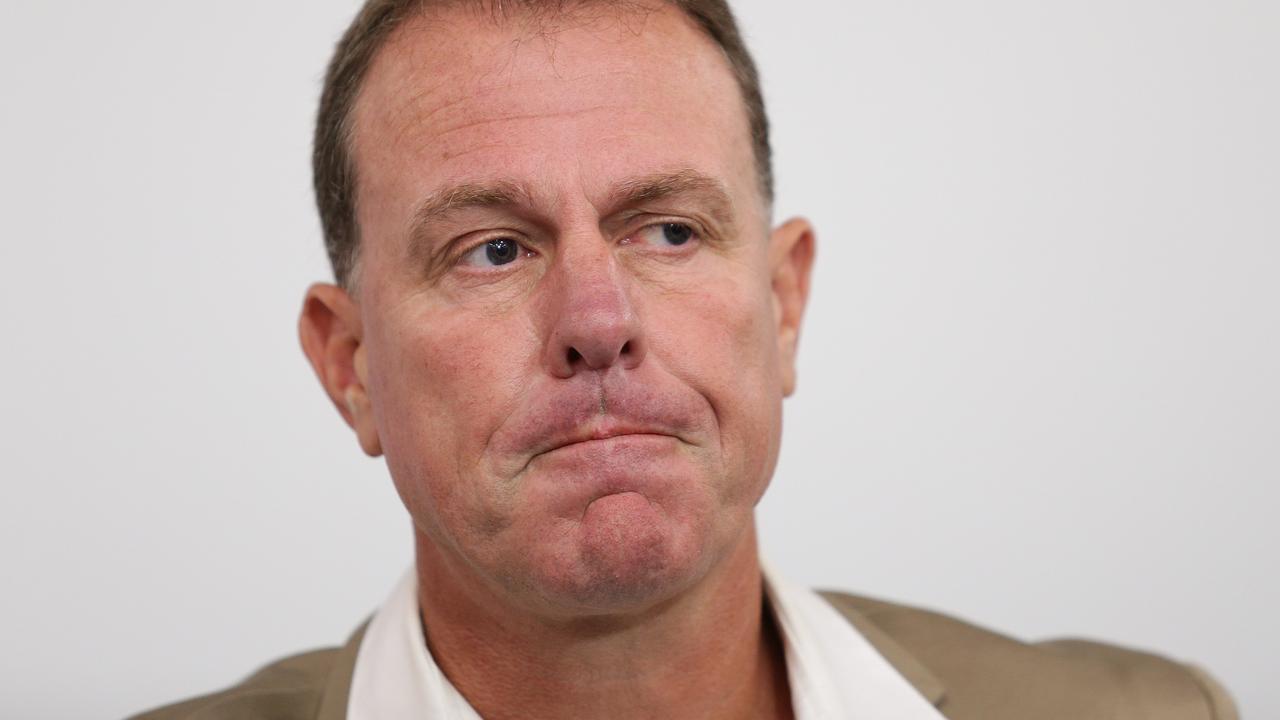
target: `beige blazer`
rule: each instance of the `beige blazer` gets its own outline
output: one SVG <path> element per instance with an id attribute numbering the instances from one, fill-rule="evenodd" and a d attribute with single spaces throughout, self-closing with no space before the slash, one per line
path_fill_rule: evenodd
<path id="1" fill-rule="evenodd" d="M 822 593 L 947 719 L 963 720 L 1238 720 L 1236 709 L 1223 688 L 1201 670 L 1148 654 L 1081 640 L 1024 643 L 938 613 L 840 593 Z M 338 720 L 345 718 L 352 673 L 367 622 L 358 628 L 343 647 L 315 650 L 272 662 L 232 688 L 136 715 L 133 720 Z"/>

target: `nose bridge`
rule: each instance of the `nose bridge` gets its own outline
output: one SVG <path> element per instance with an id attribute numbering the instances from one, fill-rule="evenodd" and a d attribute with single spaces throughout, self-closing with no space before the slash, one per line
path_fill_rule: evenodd
<path id="1" fill-rule="evenodd" d="M 590 312 L 623 313 L 628 312 L 629 299 L 614 256 L 603 239 L 589 238 L 585 242 L 567 243 L 558 268 L 568 310 L 578 309 Z"/>
<path id="2" fill-rule="evenodd" d="M 616 364 L 634 368 L 644 356 L 645 344 L 628 281 L 608 241 L 597 231 L 562 237 L 560 248 L 547 290 L 554 300 L 546 305 L 550 316 L 550 329 L 547 345 L 547 363 L 552 373 L 559 377 L 568 377 L 585 370 L 602 370 Z"/>

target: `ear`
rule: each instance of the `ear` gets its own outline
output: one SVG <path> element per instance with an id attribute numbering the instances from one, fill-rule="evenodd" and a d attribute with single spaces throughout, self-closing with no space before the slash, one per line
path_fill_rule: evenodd
<path id="1" fill-rule="evenodd" d="M 367 367 L 359 309 L 347 291 L 335 285 L 318 283 L 308 289 L 299 321 L 299 333 L 303 349 L 322 385 L 342 417 L 355 431 L 361 448 L 372 457 L 380 456 L 382 451 L 367 391 Z"/>
<path id="2" fill-rule="evenodd" d="M 779 226 L 773 231 L 770 242 L 770 260 L 773 300 L 783 394 L 788 397 L 794 392 L 796 381 L 796 359 L 799 331 L 809 292 L 811 271 L 815 252 L 815 236 L 811 223 L 801 218 L 794 218 Z"/>

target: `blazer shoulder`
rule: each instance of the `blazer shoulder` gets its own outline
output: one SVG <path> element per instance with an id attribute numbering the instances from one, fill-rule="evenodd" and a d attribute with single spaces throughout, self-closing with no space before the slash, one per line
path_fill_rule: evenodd
<path id="1" fill-rule="evenodd" d="M 261 668 L 239 683 L 223 690 L 184 700 L 136 715 L 130 720 L 229 720 L 233 718 L 277 718 L 288 720 L 314 717 L 328 673 L 339 648 L 327 648 L 302 653 L 274 661 Z"/>
<path id="2" fill-rule="evenodd" d="M 939 709 L 954 720 L 1030 717 L 1046 719 L 1091 717 L 1156 718 L 1163 720 L 1238 720 L 1238 714 L 1227 692 L 1203 670 L 1149 653 L 1086 640 L 1066 639 L 1027 643 L 938 612 L 839 592 L 825 592 L 820 593 L 875 645 L 879 635 L 896 646 L 885 657 L 905 654 L 929 671 L 943 688 Z"/>
<path id="3" fill-rule="evenodd" d="M 240 682 L 223 690 L 191 698 L 157 708 L 133 716 L 127 720 L 314 720 L 318 718 L 345 717 L 345 708 L 356 654 L 367 624 L 367 620 L 352 635 L 345 646 L 318 649 L 300 653 L 273 661 L 257 670 Z"/>

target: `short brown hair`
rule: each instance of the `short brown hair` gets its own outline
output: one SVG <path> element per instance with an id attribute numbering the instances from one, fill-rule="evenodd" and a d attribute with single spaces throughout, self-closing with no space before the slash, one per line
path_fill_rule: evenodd
<path id="1" fill-rule="evenodd" d="M 351 115 L 365 77 L 378 51 L 398 27 L 407 19 L 426 10 L 461 3 L 456 0 L 367 0 L 337 45 L 327 70 L 318 112 L 313 151 L 313 181 L 327 251 L 337 282 L 349 288 L 358 255 L 359 231 L 356 215 L 357 174 L 350 148 Z M 662 0 L 684 12 L 724 52 L 741 91 L 748 117 L 761 192 L 767 203 L 773 201 L 773 182 L 768 126 L 757 70 L 726 0 Z M 505 5 L 543 10 L 564 6 L 564 0 L 488 0 L 470 0 L 474 3 L 501 11 Z"/>

